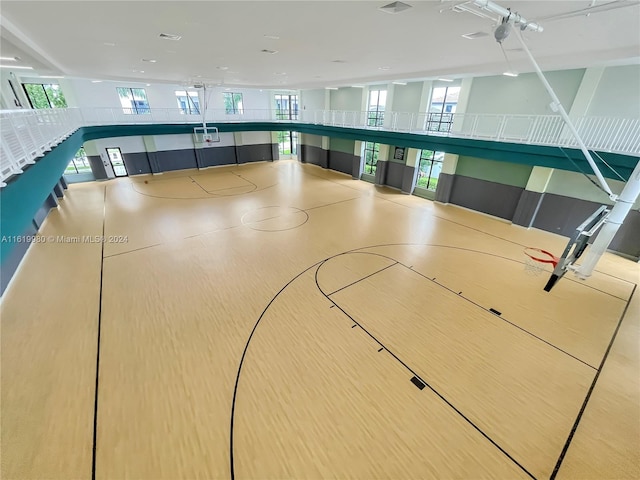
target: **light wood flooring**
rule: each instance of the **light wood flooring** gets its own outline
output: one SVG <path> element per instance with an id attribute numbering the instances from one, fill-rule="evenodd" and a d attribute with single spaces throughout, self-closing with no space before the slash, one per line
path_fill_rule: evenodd
<path id="1" fill-rule="evenodd" d="M 1 302 L 2 479 L 485 479 L 640 479 L 640 303 L 638 296 L 639 264 L 606 253 L 590 280 L 580 282 L 568 273 L 549 294 L 543 291 L 549 270 L 538 277 L 525 270 L 525 246 L 560 252 L 567 239 L 547 232 L 529 230 L 454 206 L 442 205 L 298 162 L 280 161 L 71 185 L 57 210 L 52 210 L 40 233 L 54 240 L 33 244 Z M 104 236 L 106 242 L 89 242 L 82 236 Z"/>

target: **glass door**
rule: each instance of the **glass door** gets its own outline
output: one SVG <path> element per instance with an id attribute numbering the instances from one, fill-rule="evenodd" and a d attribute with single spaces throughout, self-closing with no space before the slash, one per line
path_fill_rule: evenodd
<path id="1" fill-rule="evenodd" d="M 108 157 L 113 169 L 115 176 L 118 177 L 126 176 L 128 175 L 120 149 L 121 148 L 116 147 L 114 148 L 108 148 L 106 149 Z"/>

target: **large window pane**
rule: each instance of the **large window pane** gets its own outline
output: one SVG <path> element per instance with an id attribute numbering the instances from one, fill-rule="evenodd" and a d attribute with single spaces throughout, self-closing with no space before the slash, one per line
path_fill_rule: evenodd
<path id="1" fill-rule="evenodd" d="M 444 158 L 444 152 L 436 152 L 428 150 L 422 150 L 418 168 L 418 176 L 416 184 L 416 188 L 421 188 L 436 191 L 439 176 L 441 172 Z"/>
<path id="2" fill-rule="evenodd" d="M 24 83 L 23 87 L 27 95 L 31 105 L 35 109 L 62 108 L 66 108 L 67 106 L 66 100 L 58 84 L 42 84 Z"/>
<path id="3" fill-rule="evenodd" d="M 225 108 L 225 114 L 243 114 L 243 97 L 241 93 L 224 92 L 223 97 Z"/>
<path id="4" fill-rule="evenodd" d="M 150 107 L 148 103 L 145 90 L 141 88 L 133 88 L 117 87 L 117 90 L 123 111 L 126 114 L 150 114 Z"/>

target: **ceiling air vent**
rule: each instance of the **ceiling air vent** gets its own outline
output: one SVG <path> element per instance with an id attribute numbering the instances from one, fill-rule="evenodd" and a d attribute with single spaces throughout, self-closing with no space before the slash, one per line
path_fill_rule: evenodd
<path id="1" fill-rule="evenodd" d="M 478 32 L 477 32 L 465 34 L 462 35 L 463 38 L 469 39 L 471 40 L 488 36 L 488 33 L 480 31 Z"/>
<path id="2" fill-rule="evenodd" d="M 182 37 L 179 35 L 162 33 L 158 36 L 163 39 L 177 41 L 181 39 Z"/>
<path id="3" fill-rule="evenodd" d="M 397 1 L 381 7 L 380 6 L 379 10 L 391 14 L 396 14 L 413 7 L 403 2 Z"/>
<path id="4" fill-rule="evenodd" d="M 261 52 L 263 53 L 270 54 L 274 54 L 278 53 L 278 51 L 266 49 L 262 49 Z"/>

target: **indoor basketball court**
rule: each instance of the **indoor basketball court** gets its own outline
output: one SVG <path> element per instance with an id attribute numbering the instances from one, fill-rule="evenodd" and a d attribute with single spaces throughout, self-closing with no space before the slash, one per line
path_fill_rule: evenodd
<path id="1" fill-rule="evenodd" d="M 283 160 L 71 185 L 58 210 L 52 210 L 3 299 L 3 354 L 3 430 L 15 439 L 2 453 L 6 478 L 137 478 L 141 479 L 214 478 L 626 478 L 636 473 L 638 380 L 624 366 L 637 361 L 638 300 L 635 294 L 639 264 L 607 253 L 586 282 L 567 273 L 549 293 L 543 290 L 554 264 L 530 261 L 533 247 L 543 260 L 563 251 L 567 238 L 538 230 L 529 230 L 457 207 L 439 204 L 295 161 Z M 28 302 L 37 291 L 39 302 Z"/>

